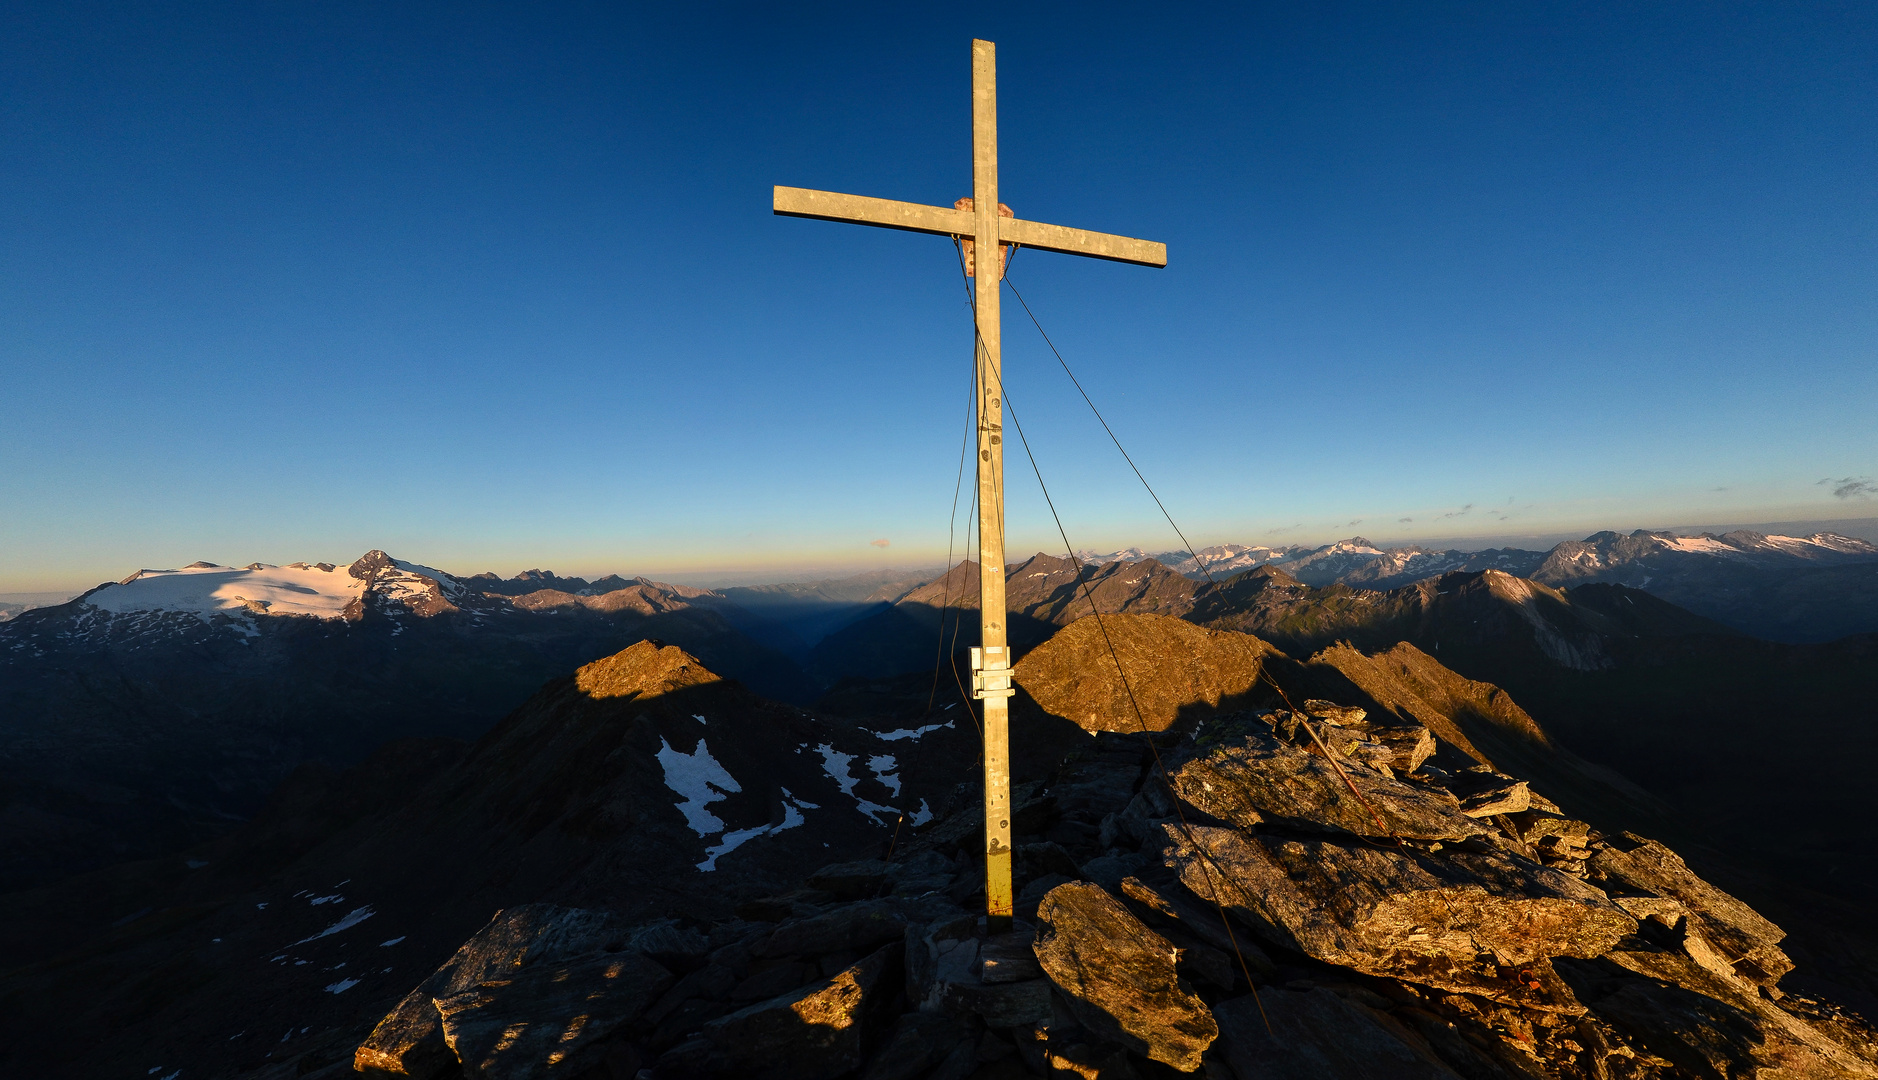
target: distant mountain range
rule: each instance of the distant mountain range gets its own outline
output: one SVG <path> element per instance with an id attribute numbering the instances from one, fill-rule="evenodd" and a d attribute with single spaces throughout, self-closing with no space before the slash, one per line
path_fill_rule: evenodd
<path id="1" fill-rule="evenodd" d="M 1430 551 L 1419 547 L 1382 548 L 1359 536 L 1315 548 L 1218 545 L 1195 552 L 1173 551 L 1151 556 L 1137 547 L 1109 553 L 1078 552 L 1086 563 L 1137 562 L 1150 558 L 1182 575 L 1219 581 L 1255 567 L 1270 566 L 1305 584 L 1320 587 L 1336 584 L 1384 591 L 1448 573 L 1493 569 L 1561 588 L 1586 583 L 1620 584 L 1641 589 L 1745 633 L 1775 641 L 1820 643 L 1855 633 L 1878 631 L 1878 544 L 1825 531 L 1802 537 L 1764 534 L 1745 530 L 1688 536 L 1665 531 L 1638 530 L 1629 534 L 1604 531 L 1542 551 L 1511 548 Z"/>
<path id="2" fill-rule="evenodd" d="M 707 590 L 615 575 L 593 580 L 534 569 L 507 579 L 489 573 L 460 577 L 375 550 L 349 564 L 210 565 L 143 571 L 59 605 L 28 609 L 0 626 L 0 798 L 12 817 L 0 834 L 0 872 L 16 882 L 178 847 L 251 815 L 280 778 L 302 760 L 350 764 L 391 738 L 476 735 L 550 679 L 648 637 L 677 645 L 764 697 L 803 706 L 847 680 L 927 672 L 976 640 L 977 566 L 967 561 L 942 575 L 878 573 L 837 580 Z M 1721 536 L 1601 533 L 1542 552 L 1508 549 L 1474 552 L 1380 548 L 1359 537 L 1312 549 L 1226 546 L 1150 559 L 1137 549 L 1088 558 L 1092 567 L 1042 553 L 1007 569 L 1012 641 L 1024 650 L 1088 611 L 1087 591 L 1102 611 L 1165 615 L 1260 635 L 1289 650 L 1309 652 L 1343 639 L 1373 649 L 1408 640 L 1463 674 L 1532 695 L 1535 715 L 1579 692 L 1556 679 L 1670 663 L 1668 639 L 1701 640 L 1703 672 L 1720 656 L 1783 675 L 1775 682 L 1803 692 L 1798 672 L 1837 686 L 1832 650 L 1770 655 L 1764 641 L 1821 642 L 1878 630 L 1878 546 L 1830 533 L 1795 537 L 1735 531 Z M 1458 599 L 1481 591 L 1500 597 L 1487 635 Z M 1554 710 L 1545 718 L 1567 737 L 1607 721 Z M 1609 738 L 1631 746 L 1642 734 L 1615 730 Z M 1624 715 L 1621 701 L 1599 716 Z"/>

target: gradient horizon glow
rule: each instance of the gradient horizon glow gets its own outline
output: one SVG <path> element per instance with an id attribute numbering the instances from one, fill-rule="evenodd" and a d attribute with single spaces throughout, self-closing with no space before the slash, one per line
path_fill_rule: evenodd
<path id="1" fill-rule="evenodd" d="M 0 593 L 78 589 L 148 566 L 349 559 L 373 547 L 445 569 L 724 577 L 776 568 L 936 565 L 943 558 L 963 426 L 971 333 L 954 250 L 938 238 L 771 217 L 769 186 L 782 183 L 943 204 L 969 192 L 968 48 L 973 35 L 999 43 L 1002 191 L 1021 216 L 1166 241 L 1171 264 L 1161 272 L 1024 251 L 1010 274 L 1194 544 L 1557 535 L 1697 522 L 1845 519 L 1878 516 L 1878 8 L 1825 4 L 1283 6 L 1032 6 L 976 22 L 949 6 L 735 6 L 15 5 L 0 24 Z M 1013 301 L 1006 299 L 1006 388 L 1076 548 L 1180 546 Z M 1008 456 L 1010 553 L 1061 549 L 1020 445 Z"/>

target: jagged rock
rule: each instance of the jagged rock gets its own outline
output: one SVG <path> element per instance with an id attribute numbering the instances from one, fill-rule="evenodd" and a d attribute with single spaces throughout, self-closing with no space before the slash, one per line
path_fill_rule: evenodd
<path id="1" fill-rule="evenodd" d="M 843 899 L 854 899 L 879 895 L 892 876 L 892 866 L 881 860 L 863 860 L 855 862 L 836 864 L 824 867 L 808 877 L 807 884 L 812 888 L 826 892 Z"/>
<path id="2" fill-rule="evenodd" d="M 1325 725 L 1320 733 L 1323 743 L 1332 751 L 1347 759 L 1391 775 L 1397 758 L 1396 750 L 1364 735 L 1349 730 Z"/>
<path id="3" fill-rule="evenodd" d="M 1195 754 L 1175 767 L 1170 784 L 1184 802 L 1219 819 L 1247 828 L 1268 819 L 1299 828 L 1376 837 L 1399 836 L 1412 839 L 1457 840 L 1489 832 L 1485 827 L 1462 813 L 1458 801 L 1440 789 L 1406 784 L 1367 770 L 1344 765 L 1341 773 L 1322 757 L 1305 752 L 1278 738 L 1261 720 L 1243 714 L 1205 728 Z M 1360 800 L 1350 794 L 1345 778 L 1362 794 Z"/>
<path id="4" fill-rule="evenodd" d="M 1410 849 L 1344 846 L 1319 840 L 1243 835 L 1233 829 L 1194 826 L 1190 845 L 1179 830 L 1168 826 L 1163 858 L 1191 893 L 1223 904 L 1275 943 L 1332 964 L 1547 1010 L 1580 1011 L 1544 961 L 1553 956 L 1597 957 L 1638 926 L 1635 921 L 1599 891 L 1570 876 L 1497 850 L 1434 855 Z"/>
<path id="5" fill-rule="evenodd" d="M 916 1011 L 899 1016 L 861 1074 L 861 1080 L 914 1080 L 963 1050 L 972 1060 L 959 1062 L 969 1068 L 976 1060 L 973 1030 L 963 1019 L 935 1012 Z"/>
<path id="6" fill-rule="evenodd" d="M 888 904 L 875 902 L 845 905 L 826 912 L 783 922 L 767 937 L 753 947 L 753 954 L 760 957 L 802 956 L 866 950 L 901 937 L 907 924 L 906 918 Z"/>
<path id="7" fill-rule="evenodd" d="M 642 953 L 665 965 L 686 968 L 693 966 L 707 955 L 711 948 L 709 938 L 696 930 L 682 926 L 676 919 L 664 919 L 628 931 L 620 941 L 607 941 L 607 947 L 614 950 Z M 532 947 L 524 963 L 537 954 L 568 955 L 571 947 L 579 942 L 578 936 L 566 928 L 558 932 L 564 937 L 558 940 L 546 936 Z"/>
<path id="8" fill-rule="evenodd" d="M 573 1075 L 595 1062 L 594 1044 L 639 1016 L 673 981 L 671 973 L 651 958 L 632 952 L 601 953 L 566 962 L 537 961 L 507 978 L 486 981 L 473 988 L 435 1000 L 446 1040 L 469 1080 L 532 1080 Z"/>
<path id="9" fill-rule="evenodd" d="M 1042 978 L 1043 974 L 1032 947 L 1035 932 L 1027 928 L 987 938 L 980 946 L 981 981 L 988 985 L 1018 982 Z"/>
<path id="10" fill-rule="evenodd" d="M 1146 920 L 1165 934 L 1173 928 L 1197 938 L 1231 958 L 1234 969 L 1243 963 L 1248 975 L 1269 980 L 1277 971 L 1276 963 L 1245 933 L 1234 933 L 1210 904 L 1195 901 L 1187 894 L 1177 889 L 1157 890 L 1134 876 L 1121 881 L 1119 891 L 1148 913 Z M 1221 987 L 1230 989 L 1231 982 Z"/>
<path id="11" fill-rule="evenodd" d="M 1219 1003 L 1214 1010 L 1228 1058 L 1236 1075 L 1264 1080 L 1462 1080 L 1461 1076 L 1427 1049 L 1423 1041 L 1385 1015 L 1320 988 L 1301 993 L 1276 989 Z"/>
<path id="12" fill-rule="evenodd" d="M 1090 1030 L 1137 1053 L 1187 1072 L 1198 1068 L 1202 1054 L 1219 1032 L 1203 1001 L 1179 983 L 1174 946 L 1136 919 L 1125 906 L 1098 886 L 1072 882 L 1058 887 L 1047 894 L 1040 908 L 1036 955 L 1049 979 L 1065 997 L 1077 1019 Z"/>
<path id="13" fill-rule="evenodd" d="M 1583 847 L 1587 842 L 1591 827 L 1587 823 L 1566 818 L 1557 813 L 1538 808 L 1534 808 L 1521 812 L 1512 813 L 1508 815 L 1520 840 L 1530 845 L 1539 846 L 1549 838 L 1570 842 L 1570 846 Z"/>
<path id="14" fill-rule="evenodd" d="M 1393 755 L 1392 766 L 1397 771 L 1411 773 L 1421 768 L 1437 751 L 1437 743 L 1430 729 L 1420 725 L 1373 727 L 1370 732 L 1370 739 L 1388 748 Z"/>
<path id="15" fill-rule="evenodd" d="M 1060 1047 L 1051 1047 L 1045 1050 L 1042 1060 L 1049 1075 L 1066 1080 L 1139 1080 L 1139 1073 L 1134 1067 L 1125 1050 L 1117 1047 L 1091 1045 L 1087 1043 L 1070 1043 Z"/>
<path id="16" fill-rule="evenodd" d="M 1046 895 L 1052 890 L 1075 879 L 1070 876 L 1059 874 L 1047 874 L 1029 881 L 1015 899 L 1015 913 L 1018 918 L 1028 921 L 1035 921 L 1038 907 Z"/>
<path id="17" fill-rule="evenodd" d="M 1149 837 L 1157 834 L 1161 823 L 1174 820 L 1177 816 L 1172 797 L 1159 777 L 1151 776 L 1134 796 L 1120 811 L 1108 814 L 1100 821 L 1099 842 L 1110 849 L 1125 843 L 1137 847 Z"/>
<path id="18" fill-rule="evenodd" d="M 727 1001 L 739 981 L 734 971 L 726 965 L 711 963 L 682 977 L 662 995 L 659 1001 L 646 1010 L 644 1017 L 650 1024 L 657 1025 L 681 1006 L 690 1000 Z"/>
<path id="19" fill-rule="evenodd" d="M 1755 992 L 1744 983 L 1702 970 L 1689 957 L 1636 945 L 1611 952 L 1607 960 L 1645 977 L 1616 972 L 1602 964 L 1565 964 L 1576 992 L 1600 1015 L 1625 1031 L 1648 1049 L 1694 1075 L 1733 1077 L 1804 1077 L 1825 1080 L 1878 1077 L 1878 1064 Z"/>
<path id="20" fill-rule="evenodd" d="M 793 962 L 785 962 L 752 975 L 735 985 L 728 996 L 731 1001 L 743 1003 L 768 999 L 787 992 L 803 984 L 809 971 L 806 965 Z"/>
<path id="21" fill-rule="evenodd" d="M 1340 727 L 1348 727 L 1359 730 L 1367 730 L 1367 711 L 1361 707 L 1345 706 L 1322 699 L 1311 699 L 1303 702 L 1302 711 L 1309 717 L 1325 721 Z"/>
<path id="22" fill-rule="evenodd" d="M 1146 866 L 1146 859 L 1137 852 L 1124 852 L 1105 855 L 1085 862 L 1076 877 L 1099 884 L 1112 892 L 1117 891 L 1125 878 L 1134 874 Z"/>
<path id="23" fill-rule="evenodd" d="M 1679 856 L 1658 843 L 1630 833 L 1607 839 L 1589 860 L 1590 873 L 1611 893 L 1655 895 L 1681 901 L 1704 938 L 1728 958 L 1735 974 L 1760 985 L 1772 986 L 1794 966 L 1778 945 L 1786 933 L 1744 903 L 1693 874 Z"/>
<path id="24" fill-rule="evenodd" d="M 1487 765 L 1475 765 L 1443 776 L 1440 781 L 1460 802 L 1465 812 L 1474 817 L 1486 817 L 1504 813 L 1509 814 L 1525 811 L 1535 804 L 1525 781 L 1501 773 Z"/>
<path id="25" fill-rule="evenodd" d="M 369 1077 L 431 1080 L 457 1067 L 457 1058 L 447 1045 L 441 1016 L 432 1001 L 463 992 L 488 980 L 504 977 L 529 962 L 550 962 L 601 948 L 614 927 L 606 913 L 533 903 L 500 911 L 447 961 L 401 1000 L 355 1051 L 354 1068 Z"/>
<path id="26" fill-rule="evenodd" d="M 1079 875 L 1080 869 L 1075 859 L 1059 844 L 1050 841 L 1023 845 L 1015 850 L 1020 875 L 1025 878 L 1050 874 L 1074 878 Z"/>
<path id="27" fill-rule="evenodd" d="M 901 946 L 897 942 L 879 949 L 860 962 L 829 979 L 707 1022 L 701 1038 L 673 1049 L 660 1059 L 659 1069 L 681 1074 L 746 1078 L 750 1080 L 829 1080 L 860 1067 L 867 1031 L 880 1025 L 882 1009 L 890 1003 L 900 978 Z"/>
<path id="28" fill-rule="evenodd" d="M 1527 810 L 1531 804 L 1530 792 L 1525 781 L 1515 780 L 1500 786 L 1468 795 L 1460 800 L 1462 812 L 1472 817 L 1483 818 L 1504 814 L 1511 814 Z"/>
<path id="29" fill-rule="evenodd" d="M 977 1016 L 988 1028 L 1007 1029 L 1044 1023 L 1052 1019 L 1051 984 L 1047 979 L 988 985 L 973 978 L 939 983 L 938 1009 L 956 1016 Z"/>

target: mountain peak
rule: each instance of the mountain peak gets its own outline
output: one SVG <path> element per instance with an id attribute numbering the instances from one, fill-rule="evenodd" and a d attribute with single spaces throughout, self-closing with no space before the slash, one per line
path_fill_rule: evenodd
<path id="1" fill-rule="evenodd" d="M 576 686 L 590 698 L 653 698 L 688 687 L 720 682 L 721 678 L 684 650 L 649 638 L 613 655 L 582 666 L 575 674 Z"/>
<path id="2" fill-rule="evenodd" d="M 394 566 L 396 561 L 381 549 L 373 549 L 362 556 L 348 567 L 348 573 L 355 578 L 366 580 L 374 573 Z"/>

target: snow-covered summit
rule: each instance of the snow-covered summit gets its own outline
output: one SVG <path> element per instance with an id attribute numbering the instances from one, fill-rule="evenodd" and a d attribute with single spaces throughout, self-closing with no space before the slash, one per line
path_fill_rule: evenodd
<path id="1" fill-rule="evenodd" d="M 1077 551 L 1076 556 L 1082 563 L 1106 564 L 1114 562 L 1137 562 L 1153 557 L 1140 547 L 1130 547 L 1113 552 L 1099 553 L 1089 550 Z"/>
<path id="2" fill-rule="evenodd" d="M 348 565 L 297 562 L 283 566 L 255 563 L 236 568 L 202 561 L 178 569 L 143 569 L 116 584 L 103 586 L 84 597 L 81 603 L 107 613 L 180 612 L 206 616 L 216 613 L 246 612 L 257 615 L 292 615 L 328 619 L 354 617 L 368 590 L 411 607 L 438 603 L 462 593 L 462 586 L 447 573 L 394 558 L 375 550 Z"/>

